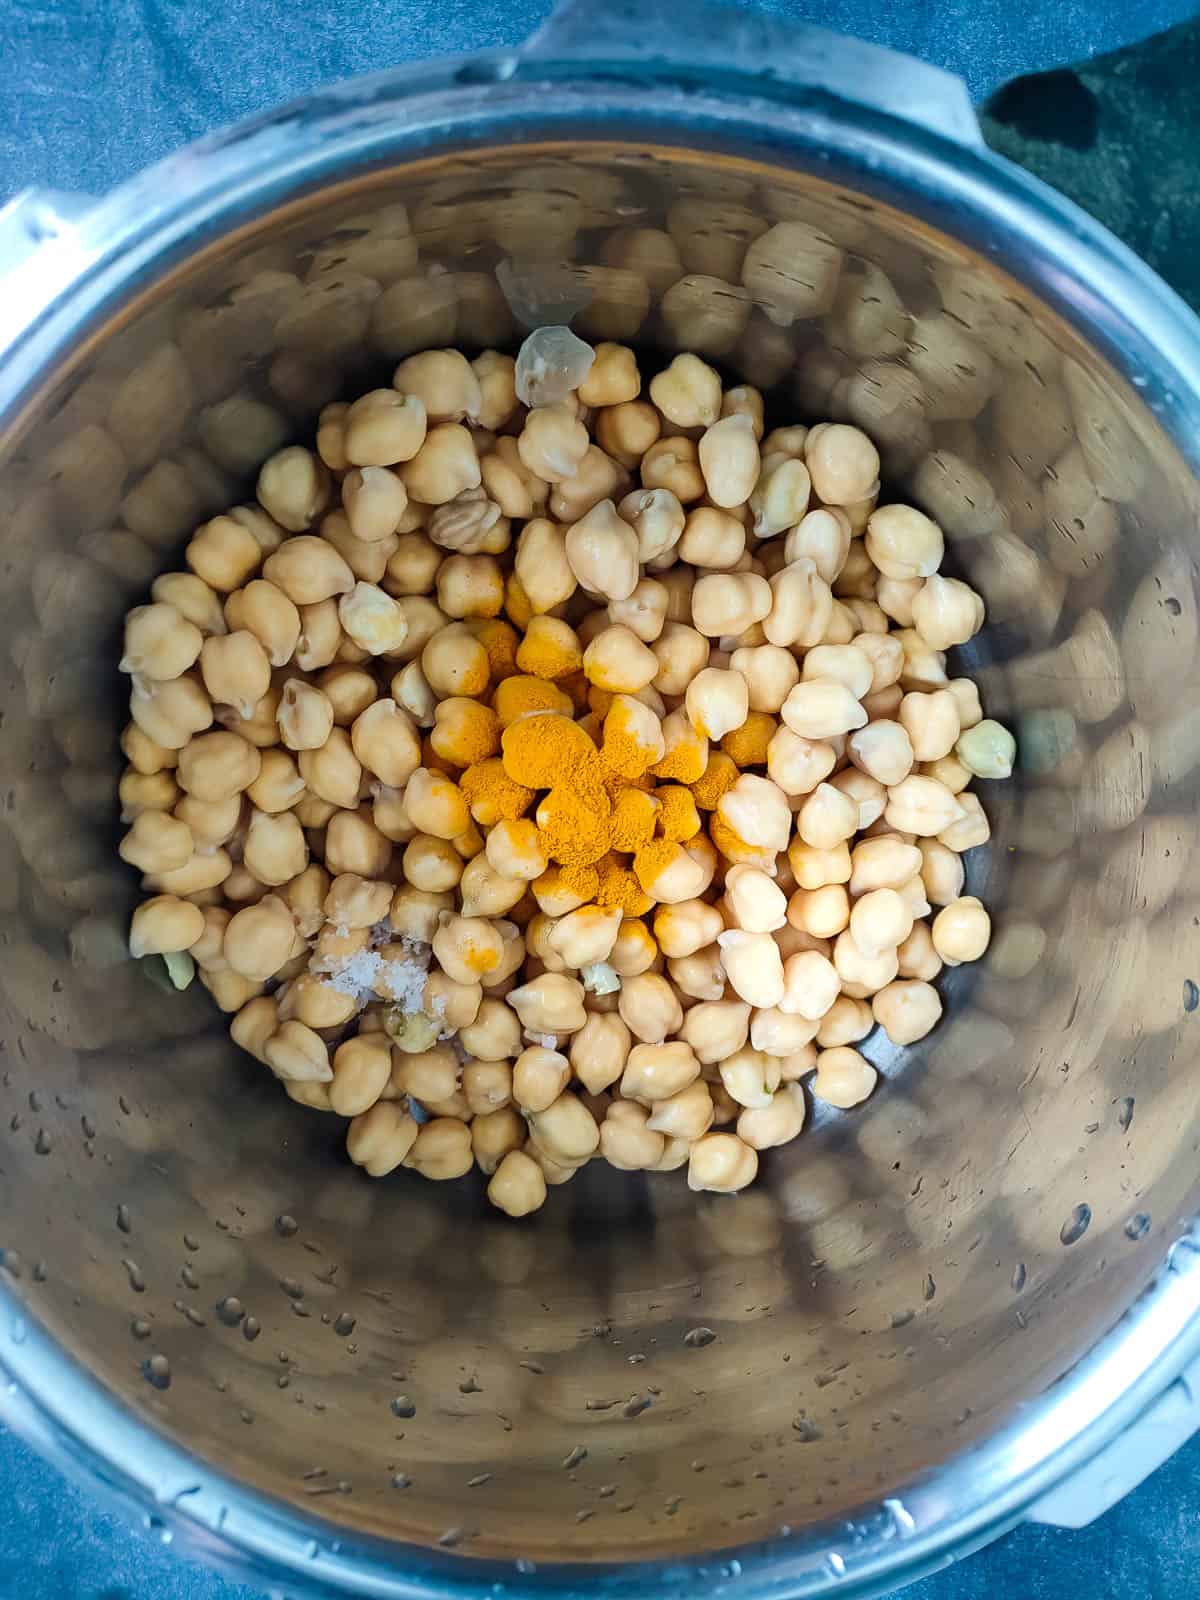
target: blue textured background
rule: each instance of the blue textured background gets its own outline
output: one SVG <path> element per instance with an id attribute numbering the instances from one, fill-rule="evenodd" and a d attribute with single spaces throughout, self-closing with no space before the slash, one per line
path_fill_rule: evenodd
<path id="1" fill-rule="evenodd" d="M 55 6 L 0 0 L 0 199 L 29 184 L 97 192 L 207 130 L 333 79 L 439 53 L 515 43 L 545 16 L 549 0 L 510 0 L 502 7 L 480 0 L 264 0 L 196 6 L 189 0 L 62 0 Z M 1076 1534 L 1024 1527 L 979 1555 L 905 1592 L 910 1600 L 1196 1600 L 1200 1595 L 1200 1439 L 1094 1526 Z M 977 99 L 1013 75 L 1084 59 L 1133 41 L 1196 13 L 1187 0 L 1042 0 L 1032 16 L 1015 0 L 903 0 L 886 7 L 874 0 L 761 0 L 760 9 L 841 29 L 924 57 L 965 77 Z M 0 1428 L 0 1596 L 37 1600 L 263 1600 L 258 1592 L 199 1571 L 108 1515 Z M 1198 85 L 1181 77 L 1178 94 L 1195 97 Z"/>

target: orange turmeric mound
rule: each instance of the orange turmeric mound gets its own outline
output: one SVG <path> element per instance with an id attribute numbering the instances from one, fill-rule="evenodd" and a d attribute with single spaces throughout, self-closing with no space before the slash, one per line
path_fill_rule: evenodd
<path id="1" fill-rule="evenodd" d="M 515 782 L 509 778 L 500 759 L 492 758 L 468 767 L 457 782 L 467 800 L 473 820 L 482 826 L 491 826 L 502 820 L 516 821 L 527 811 L 535 797 L 533 789 Z"/>

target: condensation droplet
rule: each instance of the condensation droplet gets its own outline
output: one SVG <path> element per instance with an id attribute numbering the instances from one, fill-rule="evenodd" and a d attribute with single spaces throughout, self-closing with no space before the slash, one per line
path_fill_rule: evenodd
<path id="1" fill-rule="evenodd" d="M 226 1296 L 215 1305 L 215 1311 L 218 1318 L 225 1326 L 234 1327 L 241 1323 L 245 1315 L 243 1304 L 236 1296 Z"/>
<path id="2" fill-rule="evenodd" d="M 1092 1217 L 1091 1207 L 1084 1202 L 1075 1207 L 1064 1222 L 1060 1231 L 1060 1242 L 1065 1246 L 1071 1246 L 1080 1240 L 1088 1230 Z"/>
<path id="3" fill-rule="evenodd" d="M 169 1362 L 166 1356 L 161 1354 L 156 1354 L 147 1358 L 142 1365 L 142 1375 L 155 1389 L 166 1390 L 170 1385 L 172 1376 Z"/>
<path id="4" fill-rule="evenodd" d="M 571 1470 L 579 1466 L 587 1457 L 587 1448 L 581 1445 L 576 1445 L 564 1459 L 562 1463 L 563 1470 Z"/>
<path id="5" fill-rule="evenodd" d="M 709 1345 L 717 1339 L 717 1333 L 710 1327 L 701 1325 L 692 1328 L 683 1335 L 683 1343 L 690 1348 L 702 1348 Z"/>
<path id="6" fill-rule="evenodd" d="M 340 1337 L 347 1337 L 354 1331 L 357 1319 L 348 1313 L 344 1312 L 338 1316 L 333 1324 L 333 1331 Z"/>
<path id="7" fill-rule="evenodd" d="M 1130 1217 L 1124 1225 L 1124 1231 L 1127 1237 L 1134 1241 L 1140 1240 L 1149 1232 L 1151 1225 L 1151 1218 L 1149 1214 L 1144 1212 L 1139 1212 Z"/>
<path id="8" fill-rule="evenodd" d="M 1133 1119 L 1135 1106 L 1135 1099 L 1131 1096 L 1122 1098 L 1118 1103 L 1117 1118 L 1119 1127 L 1124 1131 L 1128 1131 Z"/>
<path id="9" fill-rule="evenodd" d="M 52 1151 L 52 1141 L 47 1131 L 43 1128 L 39 1128 L 35 1139 L 34 1148 L 36 1154 L 45 1156 Z"/>
<path id="10" fill-rule="evenodd" d="M 1014 1267 L 1011 1275 L 1010 1284 L 1012 1291 L 1019 1293 L 1024 1289 L 1027 1279 L 1027 1270 L 1024 1262 L 1018 1262 Z"/>
<path id="11" fill-rule="evenodd" d="M 395 1472 L 391 1479 L 391 1485 L 394 1489 L 401 1490 L 406 1489 L 411 1486 L 412 1480 L 410 1476 L 404 1472 Z"/>
<path id="12" fill-rule="evenodd" d="M 1183 1002 L 1185 1013 L 1194 1013 L 1200 1005 L 1200 989 L 1192 979 L 1186 979 L 1183 986 Z"/>
<path id="13" fill-rule="evenodd" d="M 298 1232 L 299 1225 L 295 1218 L 285 1213 L 275 1217 L 275 1230 L 280 1237 L 292 1237 Z"/>
<path id="14" fill-rule="evenodd" d="M 416 1416 L 416 1404 L 408 1395 L 403 1394 L 395 1396 L 391 1402 L 391 1411 L 398 1418 L 408 1419 Z"/>
<path id="15" fill-rule="evenodd" d="M 126 1271 L 131 1289 L 136 1293 L 144 1293 L 146 1289 L 146 1281 L 137 1263 L 129 1258 L 123 1258 L 121 1263 Z"/>
<path id="16" fill-rule="evenodd" d="M 126 1204 L 122 1203 L 116 1207 L 116 1226 L 121 1232 L 128 1234 L 132 1232 L 132 1221 L 129 1208 Z"/>
<path id="17" fill-rule="evenodd" d="M 247 1316 L 242 1326 L 243 1335 L 246 1340 L 251 1342 L 258 1338 L 262 1330 L 260 1321 L 255 1317 Z"/>

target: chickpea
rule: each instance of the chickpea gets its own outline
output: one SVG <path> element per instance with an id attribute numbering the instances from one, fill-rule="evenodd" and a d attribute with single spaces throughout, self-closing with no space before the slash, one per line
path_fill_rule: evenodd
<path id="1" fill-rule="evenodd" d="M 671 1139 L 681 1139 L 689 1144 L 707 1132 L 712 1123 L 714 1111 L 711 1092 L 708 1085 L 697 1078 L 691 1083 L 668 1096 L 655 1100 L 650 1107 L 650 1114 L 644 1126 L 650 1131 L 660 1133 Z"/>
<path id="2" fill-rule="evenodd" d="M 821 1020 L 815 1037 L 817 1045 L 822 1049 L 855 1043 L 866 1037 L 872 1030 L 875 1020 L 869 1003 L 864 999 L 856 999 L 841 993 Z M 815 1067 L 815 1053 L 811 1063 Z"/>
<path id="3" fill-rule="evenodd" d="M 438 1103 L 451 1099 L 457 1090 L 459 1072 L 458 1063 L 453 1049 L 448 1044 L 436 1044 L 429 1049 L 407 1053 L 393 1063 L 392 1076 L 404 1093 L 418 1100 L 421 1104 Z"/>
<path id="4" fill-rule="evenodd" d="M 432 894 L 441 894 L 458 887 L 459 880 L 462 876 L 462 858 L 447 838 L 435 838 L 430 834 L 416 834 L 405 847 L 403 862 L 406 883 L 413 885 L 414 890 L 425 890 Z"/>
<path id="5" fill-rule="evenodd" d="M 819 645 L 828 630 L 833 609 L 833 597 L 829 586 L 819 575 L 814 563 L 806 557 L 799 557 L 774 574 L 770 581 L 772 600 L 770 611 L 762 626 L 766 641 L 777 646 L 800 646 L 807 649 Z"/>
<path id="6" fill-rule="evenodd" d="M 999 723 L 989 719 L 983 719 L 966 728 L 957 739 L 954 747 L 956 756 L 969 775 L 986 779 L 1002 779 L 1011 776 L 1016 754 L 1016 744 L 1012 734 Z"/>
<path id="7" fill-rule="evenodd" d="M 263 560 L 263 550 L 249 528 L 231 514 L 216 517 L 198 528 L 186 548 L 185 558 L 197 580 L 202 581 L 210 592 L 228 593 L 242 586 L 258 569 Z M 168 588 L 161 578 L 155 586 L 161 591 L 154 598 L 165 601 L 178 599 L 191 620 L 196 620 L 198 612 L 192 611 L 187 602 L 199 603 L 198 591 L 186 597 L 177 581 Z"/>
<path id="8" fill-rule="evenodd" d="M 781 1072 L 779 1059 L 748 1047 L 744 1047 L 718 1064 L 718 1072 L 721 1083 L 725 1090 L 738 1105 L 752 1107 L 764 1107 L 770 1104 L 771 1097 L 781 1081 Z"/>
<path id="9" fill-rule="evenodd" d="M 225 603 L 225 618 L 229 630 L 243 630 L 256 639 L 265 654 L 270 668 L 278 668 L 287 664 L 297 647 L 301 631 L 301 617 L 297 608 L 281 589 L 264 579 L 255 579 L 229 595 Z M 214 699 L 225 699 L 209 685 L 209 691 Z M 261 699 L 266 690 L 265 685 L 254 698 Z M 211 643 L 222 637 L 217 634 Z"/>
<path id="10" fill-rule="evenodd" d="M 823 424 L 809 430 L 805 443 L 805 457 L 818 498 L 827 505 L 846 506 L 865 500 L 878 493 L 880 457 L 872 441 L 859 429 L 843 424 Z"/>
<path id="11" fill-rule="evenodd" d="M 600 1141 L 599 1129 L 592 1114 L 579 1098 L 566 1091 L 543 1111 L 531 1113 L 528 1118 L 531 1132 L 552 1158 L 562 1164 L 586 1160 L 598 1149 Z"/>
<path id="12" fill-rule="evenodd" d="M 774 590 L 767 580 L 753 573 L 721 574 L 706 575 L 697 580 L 692 591 L 692 619 L 695 629 L 709 638 L 744 635 L 757 623 L 770 616 L 774 599 Z"/>
<path id="13" fill-rule="evenodd" d="M 990 917 L 980 901 L 974 896 L 961 897 L 942 907 L 933 921 L 931 932 L 933 945 L 937 954 L 946 965 L 953 966 L 977 960 L 984 954 L 990 940 L 991 928 Z"/>
<path id="14" fill-rule="evenodd" d="M 781 889 L 768 874 L 757 868 L 737 864 L 727 871 L 725 885 L 726 906 L 736 928 L 755 934 L 769 933 L 783 926 L 786 920 L 787 900 Z"/>
<path id="15" fill-rule="evenodd" d="M 900 832 L 913 834 L 920 838 L 936 836 L 967 814 L 959 798 L 935 780 L 917 775 L 910 775 L 888 790 L 888 802 L 884 815 L 888 825 Z"/>
<path id="16" fill-rule="evenodd" d="M 240 976 L 262 983 L 273 977 L 290 958 L 296 937 L 296 930 L 290 909 L 285 901 L 278 896 L 267 895 L 262 900 L 237 912 L 228 923 L 224 933 L 222 952 L 225 963 Z"/>
<path id="17" fill-rule="evenodd" d="M 796 815 L 797 834 L 806 845 L 816 849 L 829 850 L 853 836 L 860 826 L 859 808 L 852 799 L 833 784 L 822 782 L 806 798 Z"/>
<path id="18" fill-rule="evenodd" d="M 720 911 L 699 900 L 687 900 L 671 905 L 659 906 L 654 917 L 654 935 L 660 950 L 670 959 L 691 955 L 713 943 L 725 926 Z"/>
<path id="19" fill-rule="evenodd" d="M 719 1000 L 724 993 L 726 980 L 719 947 L 715 942 L 690 956 L 670 959 L 668 969 L 672 981 L 681 995 L 706 1003 Z"/>
<path id="20" fill-rule="evenodd" d="M 256 493 L 260 504 L 279 525 L 297 534 L 313 524 L 329 501 L 330 481 L 328 470 L 318 456 L 300 446 L 289 446 L 269 457 L 260 471 Z"/>
<path id="21" fill-rule="evenodd" d="M 347 464 L 360 467 L 387 467 L 411 460 L 417 453 L 426 438 L 427 422 L 425 408 L 419 395 L 398 393 L 393 389 L 369 391 L 348 407 L 343 419 L 344 452 Z"/>
<path id="22" fill-rule="evenodd" d="M 832 962 L 814 949 L 790 955 L 783 967 L 784 987 L 777 1006 L 784 1014 L 801 1016 L 814 1023 L 818 1022 L 832 1006 L 840 990 L 840 977 Z"/>
<path id="23" fill-rule="evenodd" d="M 904 580 L 929 577 L 938 571 L 944 552 L 944 542 L 941 530 L 933 521 L 910 506 L 888 505 L 874 510 L 868 519 L 865 540 L 867 555 L 885 578 Z"/>
<path id="24" fill-rule="evenodd" d="M 791 832 L 792 816 L 784 791 L 772 780 L 743 772 L 735 783 L 722 795 L 717 808 L 718 817 L 746 844 L 774 851 L 786 849 Z"/>
<path id="25" fill-rule="evenodd" d="M 649 1128 L 651 1112 L 648 1107 L 630 1100 L 614 1100 L 610 1105 L 600 1126 L 600 1154 L 612 1166 L 624 1172 L 653 1169 L 665 1154 L 666 1140 L 662 1133 Z"/>
<path id="26" fill-rule="evenodd" d="M 884 786 L 869 775 L 852 767 L 846 767 L 830 778 L 830 786 L 852 802 L 856 808 L 856 828 L 860 831 L 866 830 L 881 818 L 887 802 L 887 792 Z"/>
<path id="27" fill-rule="evenodd" d="M 548 937 L 548 948 L 569 970 L 579 970 L 595 963 L 606 961 L 615 943 L 623 916 L 620 908 L 607 909 L 596 906 L 584 906 L 568 913 L 558 921 Z"/>
<path id="28" fill-rule="evenodd" d="M 517 1218 L 525 1216 L 540 1208 L 545 1202 L 547 1191 L 546 1179 L 536 1160 L 519 1150 L 510 1150 L 502 1159 L 492 1175 L 487 1188 L 488 1199 L 492 1204 L 510 1217 Z"/>
<path id="29" fill-rule="evenodd" d="M 220 597 L 210 585 L 194 573 L 170 572 L 158 576 L 151 586 L 151 595 L 154 602 L 173 606 L 176 611 L 204 635 L 224 633 L 226 626 Z"/>
<path id="30" fill-rule="evenodd" d="M 499 917 L 514 909 L 522 899 L 528 886 L 528 880 L 510 877 L 497 872 L 491 865 L 485 854 L 481 853 L 467 862 L 459 885 L 462 909 L 465 915 L 474 916 Z"/>
<path id="31" fill-rule="evenodd" d="M 130 954 L 136 959 L 153 954 L 171 954 L 187 950 L 199 940 L 205 931 L 205 918 L 201 908 L 172 894 L 161 894 L 143 902 L 133 913 L 129 939 Z"/>
<path id="32" fill-rule="evenodd" d="M 283 688 L 278 713 L 278 728 L 283 744 L 293 751 L 306 751 L 319 749 L 327 743 L 334 725 L 334 709 L 329 697 L 321 690 L 300 678 L 287 678 Z"/>
<path id="33" fill-rule="evenodd" d="M 193 837 L 187 824 L 163 811 L 145 810 L 138 815 L 120 843 L 118 851 L 122 859 L 145 874 L 157 874 L 183 867 L 193 855 Z"/>
<path id="34" fill-rule="evenodd" d="M 943 963 L 933 945 L 929 924 L 919 919 L 914 921 L 913 928 L 908 938 L 898 948 L 897 953 L 899 977 L 906 979 L 918 979 L 930 983 L 942 969 Z"/>
<path id="35" fill-rule="evenodd" d="M 990 836 L 990 826 L 978 797 L 964 790 L 956 797 L 964 814 L 936 835 L 940 842 L 958 853 L 984 844 Z"/>
<path id="36" fill-rule="evenodd" d="M 620 990 L 618 1009 L 620 1016 L 637 1040 L 656 1046 L 677 1032 L 684 1018 L 677 998 L 668 981 L 659 974 L 646 972 L 626 978 Z"/>
<path id="37" fill-rule="evenodd" d="M 808 846 L 798 835 L 788 847 L 788 859 L 798 886 L 807 890 L 816 889 L 831 883 L 849 883 L 852 873 L 850 850 L 844 842 L 826 850 Z"/>
<path id="38" fill-rule="evenodd" d="M 848 518 L 835 508 L 822 507 L 805 513 L 787 534 L 784 553 L 787 564 L 806 556 L 812 561 L 818 574 L 825 583 L 833 585 L 842 573 L 850 552 L 852 536 Z"/>
<path id="39" fill-rule="evenodd" d="M 582 462 L 591 442 L 584 424 L 577 419 L 571 406 L 561 402 L 532 408 L 526 416 L 523 428 L 517 439 L 518 454 L 527 470 L 546 482 L 553 484 L 572 477 Z"/>
<path id="40" fill-rule="evenodd" d="M 166 681 L 135 679 L 130 693 L 130 710 L 133 721 L 142 733 L 156 744 L 174 751 L 183 748 L 193 735 L 210 726 L 213 720 L 212 705 L 203 689 L 189 677 Z"/>
<path id="41" fill-rule="evenodd" d="M 840 1046 L 820 1051 L 817 1057 L 817 1071 L 811 1087 L 814 1095 L 827 1103 L 847 1110 L 867 1099 L 876 1084 L 877 1072 L 858 1051 L 849 1046 Z"/>
<path id="42" fill-rule="evenodd" d="M 548 862 L 541 848 L 538 831 L 534 823 L 526 819 L 511 821 L 503 819 L 490 830 L 485 847 L 488 863 L 496 873 L 503 877 L 531 881 L 545 872 Z"/>
<path id="43" fill-rule="evenodd" d="M 517 1105 L 525 1112 L 545 1111 L 563 1092 L 570 1080 L 571 1070 L 567 1057 L 557 1051 L 534 1045 L 522 1051 L 514 1063 L 512 1077 L 512 1096 Z"/>
<path id="44" fill-rule="evenodd" d="M 942 650 L 965 643 L 979 631 L 984 619 L 984 607 L 982 599 L 970 586 L 958 580 L 935 573 L 927 577 L 912 601 L 913 625 L 933 649 Z"/>
<path id="45" fill-rule="evenodd" d="M 787 904 L 787 920 L 795 927 L 817 938 L 832 939 L 849 925 L 850 907 L 846 889 L 841 884 L 829 884 L 814 890 L 797 889 Z"/>
<path id="46" fill-rule="evenodd" d="M 292 812 L 271 815 L 256 810 L 252 811 L 243 849 L 243 860 L 246 867 L 262 883 L 272 886 L 283 885 L 303 871 L 308 862 L 308 849 L 299 823 Z"/>
<path id="47" fill-rule="evenodd" d="M 749 710 L 749 693 L 745 678 L 736 671 L 710 667 L 702 670 L 686 685 L 685 706 L 688 718 L 697 731 L 710 740 L 719 740 L 745 723 Z"/>
<path id="48" fill-rule="evenodd" d="M 200 629 L 182 615 L 172 604 L 156 603 L 135 608 L 126 615 L 123 653 L 119 664 L 121 671 L 159 681 L 175 680 L 194 665 L 201 653 L 205 638 Z"/>
<path id="49" fill-rule="evenodd" d="M 710 646 L 704 636 L 686 624 L 668 621 L 651 647 L 658 663 L 658 670 L 652 684 L 662 695 L 685 695 L 689 683 L 705 669 L 709 658 Z"/>
<path id="50" fill-rule="evenodd" d="M 290 1019 L 281 1022 L 279 1028 L 262 1046 L 263 1058 L 277 1078 L 289 1083 L 326 1083 L 332 1081 L 333 1073 L 328 1056 L 328 1048 L 317 1032 L 298 1020 Z"/>
<path id="51" fill-rule="evenodd" d="M 633 527 L 619 514 L 611 499 L 601 501 L 567 529 L 565 537 L 566 555 L 574 577 L 583 588 L 610 601 L 624 601 L 633 594 L 640 576 L 638 536 Z"/>
<path id="52" fill-rule="evenodd" d="M 755 1010 L 752 1015 L 750 1030 L 750 1044 L 754 1050 L 781 1059 L 786 1059 L 808 1047 L 817 1030 L 818 1024 L 798 1014 L 785 1012 L 778 1007 Z"/>
<path id="53" fill-rule="evenodd" d="M 214 732 L 195 737 L 181 750 L 176 774 L 180 787 L 199 802 L 219 802 L 245 790 L 258 778 L 261 768 L 261 755 L 257 748 L 231 732 Z"/>
<path id="54" fill-rule="evenodd" d="M 361 1034 L 343 1042 L 334 1053 L 332 1061 L 333 1077 L 329 1092 L 331 1108 L 339 1115 L 353 1118 L 362 1115 L 378 1102 L 391 1077 L 391 1045 L 385 1033 Z"/>
<path id="55" fill-rule="evenodd" d="M 965 872 L 961 858 L 956 852 L 934 838 L 922 837 L 918 841 L 922 862 L 920 874 L 927 898 L 933 905 L 947 906 L 960 897 L 965 879 Z"/>
<path id="56" fill-rule="evenodd" d="M 867 721 L 866 715 L 857 699 L 843 683 L 824 679 L 798 683 L 790 692 L 783 705 L 781 713 L 784 722 L 794 733 L 814 741 L 828 740 L 864 727 Z"/>
<path id="57" fill-rule="evenodd" d="M 692 1145 L 688 1162 L 688 1187 L 694 1191 L 734 1192 L 748 1186 L 757 1174 L 757 1152 L 735 1135 L 709 1132 Z"/>
<path id="58" fill-rule="evenodd" d="M 904 695 L 899 707 L 898 720 L 907 732 L 915 760 L 919 762 L 933 762 L 945 757 L 954 747 L 960 733 L 959 713 L 956 699 L 947 689 L 939 689 L 929 693 L 911 692 Z"/>
<path id="59" fill-rule="evenodd" d="M 805 1121 L 806 1105 L 803 1091 L 798 1083 L 784 1083 L 775 1091 L 768 1106 L 743 1109 L 739 1114 L 737 1122 L 737 1136 L 745 1144 L 755 1151 L 778 1147 L 791 1141 L 801 1132 Z"/>
<path id="60" fill-rule="evenodd" d="M 908 730 L 903 724 L 881 718 L 854 732 L 847 741 L 847 752 L 854 766 L 888 788 L 894 788 L 910 775 L 916 758 Z"/>
<path id="61" fill-rule="evenodd" d="M 719 935 L 717 940 L 729 983 L 740 999 L 755 1007 L 768 1008 L 779 1005 L 783 997 L 785 984 L 783 966 L 778 947 L 770 933 L 753 933 L 731 928 Z"/>
<path id="62" fill-rule="evenodd" d="M 486 649 L 464 623 L 454 623 L 439 629 L 424 646 L 420 654 L 421 669 L 430 687 L 438 698 L 481 695 L 486 691 L 490 673 Z"/>
<path id="63" fill-rule="evenodd" d="M 610 602 L 608 608 L 609 620 L 615 625 L 626 627 L 644 643 L 651 644 L 661 636 L 666 619 L 668 593 L 665 585 L 652 578 L 644 578 L 639 581 L 631 595 L 623 600 Z"/>
<path id="64" fill-rule="evenodd" d="M 867 892 L 857 899 L 851 912 L 849 928 L 857 947 L 867 957 L 877 957 L 888 950 L 897 949 L 911 933 L 914 919 L 912 913 L 899 893 L 894 888 L 879 888 Z"/>
<path id="65" fill-rule="evenodd" d="M 859 949 L 850 931 L 846 930 L 834 940 L 832 956 L 833 962 L 842 981 L 843 992 L 854 998 L 864 998 L 876 992 L 894 979 L 898 972 L 898 959 L 895 948 L 885 949 L 875 955 L 868 955 Z"/>
<path id="66" fill-rule="evenodd" d="M 486 1115 L 511 1105 L 513 1080 L 512 1067 L 506 1059 L 489 1061 L 471 1060 L 462 1068 L 462 1091 L 472 1115 Z M 501 1002 L 490 1002 L 497 1006 Z"/>
<path id="67" fill-rule="evenodd" d="M 560 974 L 546 973 L 510 992 L 507 998 L 509 1004 L 516 1012 L 526 1030 L 533 1033 L 573 1033 L 582 1028 L 587 1018 L 583 1005 L 584 986 L 576 980 Z"/>
<path id="68" fill-rule="evenodd" d="M 435 1181 L 447 1181 L 463 1176 L 474 1164 L 470 1127 L 457 1117 L 437 1117 L 420 1127 L 404 1164 L 418 1171 L 423 1177 Z"/>
<path id="69" fill-rule="evenodd" d="M 767 776 L 788 796 L 810 795 L 833 771 L 837 763 L 837 752 L 829 742 L 806 739 L 785 726 L 775 730 L 767 746 Z"/>
<path id="70" fill-rule="evenodd" d="M 673 1040 L 668 1043 L 639 1043 L 630 1050 L 620 1084 L 620 1095 L 650 1107 L 683 1091 L 700 1076 L 700 1064 L 690 1046 L 682 1040 Z"/>
<path id="71" fill-rule="evenodd" d="M 587 646 L 583 656 L 583 670 L 592 684 L 615 693 L 633 695 L 651 683 L 659 672 L 658 657 L 629 629 L 618 624 L 601 629 Z"/>
<path id="72" fill-rule="evenodd" d="M 263 564 L 263 575 L 298 607 L 309 607 L 353 589 L 356 580 L 351 568 L 339 553 L 325 539 L 312 535 L 298 535 L 285 541 Z"/>
<path id="73" fill-rule="evenodd" d="M 271 664 L 259 640 L 249 631 L 241 630 L 224 635 L 212 636 L 205 640 L 200 657 L 201 674 L 207 691 L 214 702 L 232 705 L 242 717 L 250 718 L 255 706 L 269 690 L 271 681 Z"/>
<path id="74" fill-rule="evenodd" d="M 293 657 L 294 664 L 301 670 L 307 672 L 316 671 L 330 664 L 336 656 L 343 639 L 342 631 L 335 597 L 310 605 L 298 606 L 301 618 L 301 631 Z"/>
<path id="75" fill-rule="evenodd" d="M 783 647 L 768 644 L 754 647 L 743 647 L 734 651 L 730 660 L 730 667 L 745 678 L 748 689 L 749 710 L 778 714 L 792 689 L 799 682 L 800 670 L 791 651 Z"/>
<path id="76" fill-rule="evenodd" d="M 334 727 L 320 749 L 302 749 L 298 755 L 298 767 L 307 788 L 315 799 L 336 807 L 351 808 L 356 805 L 362 778 L 362 767 L 353 753 L 350 738 L 345 729 Z"/>
<path id="77" fill-rule="evenodd" d="M 372 1177 L 383 1177 L 405 1163 L 420 1131 L 418 1123 L 400 1103 L 379 1100 L 375 1105 L 352 1120 L 347 1136 L 347 1152 L 352 1162 L 361 1167 Z"/>
<path id="78" fill-rule="evenodd" d="M 128 823 L 133 821 L 144 811 L 166 812 L 176 807 L 182 793 L 170 771 L 164 770 L 151 775 L 143 775 L 128 768 L 121 778 L 118 787 L 121 820 Z"/>

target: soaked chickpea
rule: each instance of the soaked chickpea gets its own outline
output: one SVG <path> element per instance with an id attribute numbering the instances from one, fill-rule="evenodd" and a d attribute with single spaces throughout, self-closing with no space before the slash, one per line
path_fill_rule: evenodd
<path id="1" fill-rule="evenodd" d="M 672 208 L 672 231 L 624 228 L 594 272 L 581 329 L 612 336 L 594 347 L 562 329 L 533 331 L 517 359 L 490 349 L 475 358 L 396 335 L 397 291 L 419 303 L 432 345 L 452 336 L 501 342 L 512 319 L 487 271 L 414 278 L 407 222 L 400 268 L 370 240 L 350 247 L 385 284 L 394 386 L 337 400 L 315 370 L 271 369 L 289 408 L 321 408 L 314 444 L 275 449 L 260 469 L 257 505 L 237 506 L 194 529 L 181 573 L 163 573 L 127 619 L 120 667 L 130 675 L 120 854 L 154 894 L 133 914 L 129 944 L 134 956 L 183 955 L 231 1022 L 231 1035 L 301 1103 L 347 1119 L 349 1158 L 374 1177 L 404 1166 L 438 1182 L 481 1169 L 491 1203 L 511 1218 L 528 1215 L 597 1155 L 622 1171 L 686 1171 L 693 1190 L 731 1194 L 754 1180 L 759 1157 L 803 1133 L 806 1093 L 847 1108 L 871 1094 L 877 1075 L 856 1048 L 877 1023 L 895 1046 L 919 1042 L 940 1020 L 939 970 L 986 954 L 991 919 L 964 887 L 963 853 L 987 841 L 989 823 L 971 782 L 1011 774 L 1016 743 L 945 657 L 984 625 L 983 603 L 968 583 L 941 575 L 944 535 L 932 517 L 880 495 L 880 451 L 922 458 L 889 410 L 911 390 L 886 369 L 866 383 L 802 356 L 798 392 L 827 399 L 840 420 L 764 430 L 763 394 L 794 360 L 786 325 L 827 314 L 846 347 L 902 374 L 897 292 L 797 220 L 716 240 L 707 208 L 685 198 Z M 220 404 L 205 411 L 206 437 L 246 464 L 281 438 L 282 419 Z M 521 719 L 550 711 L 572 732 L 571 757 L 523 770 Z M 649 284 L 679 353 L 646 373 L 627 343 L 648 305 Z M 90 816 L 102 746 L 64 730 L 72 801 Z M 942 487 L 919 465 L 922 497 L 963 536 Z M 145 576 L 146 556 L 102 546 L 91 558 Z M 527 249 L 533 209 L 499 243 L 516 260 Z M 742 364 L 753 382 L 725 389 L 709 357 Z M 946 371 L 917 351 L 945 414 Z M 250 428 L 246 441 L 225 438 L 236 416 Z M 569 801 L 581 825 L 559 827 Z"/>

